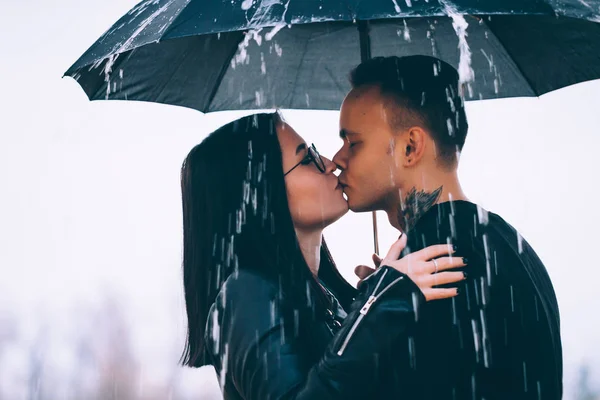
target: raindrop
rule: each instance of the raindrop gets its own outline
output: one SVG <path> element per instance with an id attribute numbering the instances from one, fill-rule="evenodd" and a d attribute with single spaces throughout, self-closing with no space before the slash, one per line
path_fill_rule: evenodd
<path id="1" fill-rule="evenodd" d="M 306 291 L 307 305 L 308 307 L 312 307 L 312 301 L 311 296 L 310 283 L 308 282 L 306 282 Z"/>
<path id="2" fill-rule="evenodd" d="M 394 5 L 395 10 L 397 13 L 401 13 L 401 10 L 397 2 L 397 0 L 392 0 L 392 1 Z"/>
<path id="3" fill-rule="evenodd" d="M 451 110 L 454 114 L 456 111 L 456 109 L 452 95 L 452 94 L 449 88 L 446 88 L 446 94 L 447 100 L 450 105 Z"/>
<path id="4" fill-rule="evenodd" d="M 255 91 L 255 101 L 256 105 L 260 107 L 263 103 L 264 97 L 262 89 L 259 91 Z"/>
<path id="5" fill-rule="evenodd" d="M 310 107 L 310 101 L 308 93 L 305 93 L 305 98 L 307 107 Z"/>
<path id="6" fill-rule="evenodd" d="M 294 309 L 294 336 L 297 337 L 299 336 L 299 311 L 298 309 Z"/>
<path id="7" fill-rule="evenodd" d="M 517 231 L 518 250 L 519 254 L 522 254 L 523 252 L 523 237 Z"/>
<path id="8" fill-rule="evenodd" d="M 261 73 L 262 75 L 266 75 L 266 65 L 264 57 L 264 53 L 261 52 Z"/>
<path id="9" fill-rule="evenodd" d="M 227 373 L 228 361 L 228 343 L 225 343 L 222 358 L 222 367 L 220 372 L 219 383 L 220 381 L 221 390 L 224 390 L 226 373 Z"/>
<path id="10" fill-rule="evenodd" d="M 270 317 L 271 325 L 273 325 L 275 324 L 276 308 L 275 300 L 272 300 L 270 303 Z"/>
<path id="11" fill-rule="evenodd" d="M 515 311 L 514 302 L 514 290 L 512 285 L 510 285 L 510 294 L 511 306 L 511 310 L 514 314 Z"/>
<path id="12" fill-rule="evenodd" d="M 454 296 L 451 300 L 452 304 L 453 318 L 453 324 L 456 325 L 457 325 L 458 321 L 457 316 L 456 303 L 456 299 Z"/>
<path id="13" fill-rule="evenodd" d="M 410 0 L 405 0 L 405 2 L 408 7 L 412 7 L 412 1 Z"/>
<path id="14" fill-rule="evenodd" d="M 482 304 L 484 307 L 487 303 L 487 298 L 486 281 L 484 277 L 480 277 L 479 281 L 480 283 L 480 287 Z"/>
<path id="15" fill-rule="evenodd" d="M 471 309 L 470 305 L 471 303 L 469 291 L 469 286 L 467 285 L 464 286 L 465 291 L 466 301 L 467 306 L 467 310 L 470 311 Z"/>
<path id="16" fill-rule="evenodd" d="M 449 215 L 449 221 L 451 233 L 452 237 L 456 238 L 456 228 L 455 219 L 453 215 Z"/>
<path id="17" fill-rule="evenodd" d="M 413 292 L 412 295 L 413 310 L 414 312 L 415 318 L 415 322 L 419 321 L 418 320 L 418 299 L 419 301 L 417 294 Z M 454 301 L 454 298 L 453 299 Z"/>
<path id="18" fill-rule="evenodd" d="M 459 42 L 458 48 L 459 46 L 460 57 L 458 70 L 460 83 L 470 82 L 474 80 L 474 71 L 471 66 L 471 51 L 466 39 L 468 24 L 464 16 L 459 13 L 455 6 L 451 5 L 447 0 L 440 0 L 440 2 L 444 7 L 447 14 L 452 20 L 452 25 L 457 35 Z"/>
<path id="19" fill-rule="evenodd" d="M 412 336 L 408 338 L 408 345 L 409 349 L 410 365 L 413 370 L 414 369 L 416 368 L 416 359 L 415 342 L 413 337 Z"/>
<path id="20" fill-rule="evenodd" d="M 477 283 L 476 281 L 473 281 L 473 285 L 475 296 L 475 301 L 477 306 L 479 306 L 481 304 L 479 292 L 478 288 Z"/>
<path id="21" fill-rule="evenodd" d="M 527 377 L 527 370 L 526 363 L 527 362 L 523 361 L 523 371 L 524 387 L 524 391 L 527 392 L 528 392 Z"/>
<path id="22" fill-rule="evenodd" d="M 405 41 L 410 42 L 411 42 L 411 38 L 409 28 L 408 28 L 406 20 L 403 21 L 404 26 L 403 35 Z"/>
<path id="23" fill-rule="evenodd" d="M 124 73 L 123 69 L 120 69 L 119 71 L 119 75 L 120 79 L 123 79 Z"/>
<path id="24" fill-rule="evenodd" d="M 214 307 L 214 311 L 212 313 L 212 331 L 211 333 L 214 345 L 213 348 L 213 352 L 214 354 L 218 354 L 219 347 L 220 341 L 220 327 L 218 317 L 218 309 Z"/>
<path id="25" fill-rule="evenodd" d="M 478 204 L 477 209 L 477 213 L 479 224 L 480 224 L 486 227 L 489 222 L 489 212 L 480 206 Z"/>
<path id="26" fill-rule="evenodd" d="M 494 64 L 493 55 L 488 56 L 484 49 L 481 49 L 481 51 L 484 56 L 488 62 L 490 72 L 494 72 L 493 71 Z"/>
<path id="27" fill-rule="evenodd" d="M 244 0 L 241 5 L 241 9 L 245 11 L 249 10 L 252 6 L 253 4 L 253 0 Z"/>
<path id="28" fill-rule="evenodd" d="M 487 327 L 484 313 L 483 309 L 480 309 L 480 318 L 482 330 L 482 338 L 483 358 L 485 368 L 490 368 L 490 342 L 487 336 Z"/>
<path id="29" fill-rule="evenodd" d="M 480 337 L 478 326 L 478 324 L 476 320 L 472 319 L 471 321 L 473 337 L 474 345 L 475 349 L 476 362 L 479 363 L 480 361 L 480 352 L 481 348 Z"/>
<path id="30" fill-rule="evenodd" d="M 447 127 L 449 136 L 453 137 L 454 135 L 454 127 L 450 118 L 448 118 L 447 121 Z"/>

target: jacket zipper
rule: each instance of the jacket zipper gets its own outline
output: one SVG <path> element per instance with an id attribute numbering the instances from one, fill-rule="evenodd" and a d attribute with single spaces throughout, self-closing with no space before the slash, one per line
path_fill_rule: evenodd
<path id="1" fill-rule="evenodd" d="M 350 340 L 363 319 L 370 309 L 373 304 L 387 291 L 394 285 L 405 277 L 401 276 L 393 281 L 383 289 L 380 293 L 376 295 L 378 289 L 386 275 L 388 271 L 386 269 L 376 286 L 372 295 L 368 299 L 359 312 L 360 314 L 355 321 L 352 326 L 345 338 L 340 348 L 337 353 L 338 356 L 342 356 Z"/>

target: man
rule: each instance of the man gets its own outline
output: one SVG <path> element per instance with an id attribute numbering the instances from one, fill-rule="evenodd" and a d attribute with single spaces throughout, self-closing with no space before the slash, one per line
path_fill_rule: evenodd
<path id="1" fill-rule="evenodd" d="M 358 212 L 384 210 L 393 226 L 409 236 L 407 252 L 414 252 L 432 244 L 447 243 L 457 246 L 457 254 L 468 259 L 467 276 L 457 298 L 426 304 L 416 319 L 415 329 L 405 337 L 399 338 L 393 354 L 381 356 L 380 390 L 373 398 L 406 399 L 558 399 L 562 397 L 562 356 L 558 307 L 552 284 L 544 266 L 528 243 L 502 218 L 468 201 L 461 187 L 457 173 L 459 158 L 467 134 L 468 126 L 457 70 L 446 63 L 431 56 L 376 58 L 363 63 L 351 72 L 352 89 L 343 102 L 340 118 L 340 135 L 345 143 L 333 159 L 341 171 L 340 178 L 351 210 Z M 362 279 L 369 273 L 360 269 L 356 272 Z"/>

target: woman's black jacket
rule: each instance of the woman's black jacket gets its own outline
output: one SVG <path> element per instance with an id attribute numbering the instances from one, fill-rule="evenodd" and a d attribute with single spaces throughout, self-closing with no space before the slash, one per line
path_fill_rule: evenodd
<path id="1" fill-rule="evenodd" d="M 208 358 L 216 370 L 225 399 L 265 400 L 272 399 L 366 399 L 377 383 L 378 363 L 379 356 L 390 351 L 391 344 L 415 322 L 416 310 L 425 299 L 417 286 L 406 276 L 385 265 L 362 283 L 347 315 L 332 295 L 330 307 L 320 311 L 309 304 L 296 304 L 282 295 L 277 284 L 255 272 L 242 270 L 227 279 L 210 311 L 205 333 Z"/>

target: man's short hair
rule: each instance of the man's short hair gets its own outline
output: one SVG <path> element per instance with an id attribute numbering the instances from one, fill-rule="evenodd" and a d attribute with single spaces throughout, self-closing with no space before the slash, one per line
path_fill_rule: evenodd
<path id="1" fill-rule="evenodd" d="M 468 130 L 468 125 L 458 73 L 454 67 L 437 58 L 421 55 L 402 57 L 376 57 L 362 63 L 350 72 L 350 83 L 354 89 L 366 86 L 377 86 L 385 100 L 391 100 L 394 107 L 392 124 L 395 129 L 408 128 L 415 125 L 419 125 L 428 130 L 436 144 L 442 162 L 447 166 L 453 165 L 457 162 L 456 154 L 462 150 Z"/>

